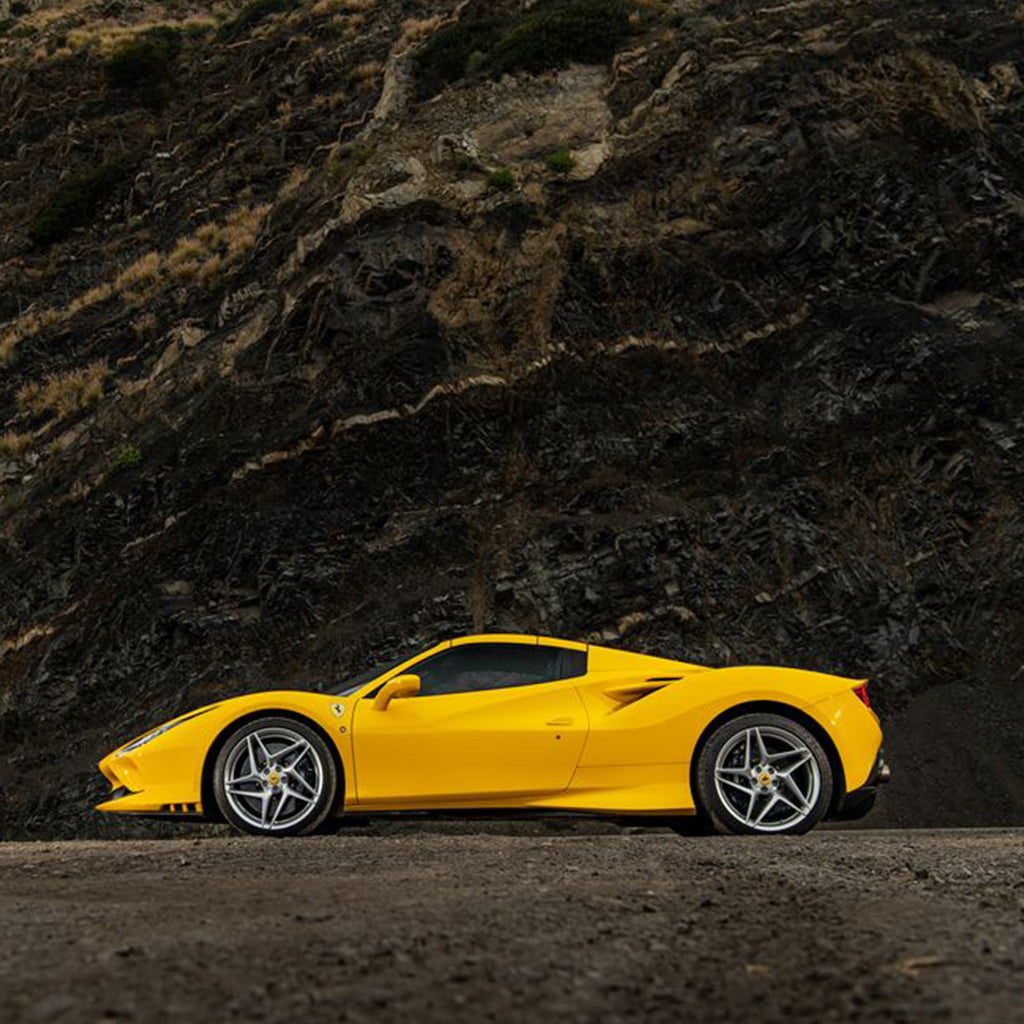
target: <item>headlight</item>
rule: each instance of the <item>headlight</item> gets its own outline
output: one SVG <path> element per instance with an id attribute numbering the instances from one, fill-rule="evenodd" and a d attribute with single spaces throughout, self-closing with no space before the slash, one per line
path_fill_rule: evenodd
<path id="1" fill-rule="evenodd" d="M 180 721 L 165 724 L 135 740 L 122 748 L 118 752 L 118 756 L 132 752 L 155 739 L 180 723 Z"/>
<path id="2" fill-rule="evenodd" d="M 206 708 L 165 724 L 134 740 L 117 751 L 115 756 L 119 757 L 131 753 L 177 726 L 213 709 L 214 708 Z"/>

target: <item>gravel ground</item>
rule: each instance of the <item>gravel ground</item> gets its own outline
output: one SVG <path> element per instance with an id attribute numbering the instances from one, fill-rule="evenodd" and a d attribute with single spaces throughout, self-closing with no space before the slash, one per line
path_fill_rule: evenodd
<path id="1" fill-rule="evenodd" d="M 820 832 L 799 840 L 684 838 L 656 831 L 583 835 L 524 828 L 497 834 L 427 831 L 405 826 L 385 835 L 348 834 L 290 842 L 217 837 L 164 841 L 16 843 L 0 845 L 0 1019 L 6 1022 L 131 1020 L 402 1021 L 570 1020 L 735 1021 L 1024 1021 L 1024 863 L 1021 831 Z"/>

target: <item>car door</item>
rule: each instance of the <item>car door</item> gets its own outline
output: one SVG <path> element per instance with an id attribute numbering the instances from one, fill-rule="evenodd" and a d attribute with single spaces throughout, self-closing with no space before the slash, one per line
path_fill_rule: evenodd
<path id="1" fill-rule="evenodd" d="M 558 648 L 533 643 L 481 642 L 457 644 L 402 671 L 420 676 L 421 688 L 418 696 L 392 700 L 385 711 L 376 710 L 371 694 L 357 702 L 352 729 L 359 804 L 378 803 L 445 806 L 466 802 L 526 798 L 563 791 L 569 784 L 586 740 L 588 715 L 572 681 L 564 678 L 569 664 Z"/>

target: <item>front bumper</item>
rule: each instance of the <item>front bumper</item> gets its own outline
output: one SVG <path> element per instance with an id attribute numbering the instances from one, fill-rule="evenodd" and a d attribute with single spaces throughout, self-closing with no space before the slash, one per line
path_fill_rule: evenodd
<path id="1" fill-rule="evenodd" d="M 99 764 L 99 769 L 110 784 L 112 790 L 95 809 L 104 813 L 143 815 L 164 814 L 179 816 L 183 814 L 202 814 L 200 788 L 191 771 L 181 769 L 191 761 L 191 752 L 170 744 L 162 744 L 119 757 L 116 752 L 104 758 Z"/>

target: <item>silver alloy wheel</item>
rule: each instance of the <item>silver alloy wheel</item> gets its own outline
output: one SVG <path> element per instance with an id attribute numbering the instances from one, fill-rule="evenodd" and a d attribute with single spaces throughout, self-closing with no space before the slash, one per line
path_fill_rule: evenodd
<path id="1" fill-rule="evenodd" d="M 233 811 L 247 823 L 255 828 L 268 831 L 282 830 L 297 825 L 312 813 L 318 805 L 325 782 L 325 772 L 318 753 L 306 737 L 285 727 L 273 726 L 255 730 L 239 739 L 231 750 L 225 763 L 223 779 L 225 795 Z"/>
<path id="2" fill-rule="evenodd" d="M 742 824 L 757 831 L 774 832 L 789 829 L 806 819 L 813 811 L 821 791 L 821 771 L 814 754 L 796 734 L 775 726 L 754 726 L 737 733 L 724 744 L 715 761 L 714 777 L 717 794 L 728 811 Z"/>

